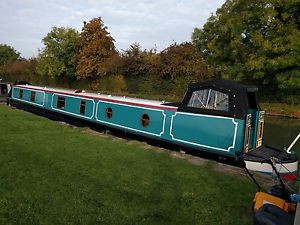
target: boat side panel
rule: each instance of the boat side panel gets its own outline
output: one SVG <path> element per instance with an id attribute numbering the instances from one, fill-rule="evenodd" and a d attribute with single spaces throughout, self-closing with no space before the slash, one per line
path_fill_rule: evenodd
<path id="1" fill-rule="evenodd" d="M 32 91 L 28 89 L 22 88 L 23 92 L 23 97 L 22 99 L 18 98 L 20 97 L 19 94 L 21 89 L 19 88 L 14 87 L 12 91 L 12 98 L 19 101 L 29 103 L 27 104 L 32 104 L 38 106 L 43 107 L 45 103 L 46 99 L 46 93 L 42 91 L 34 91 L 35 93 L 35 100 L 33 101 L 31 101 L 31 93 Z"/>
<path id="2" fill-rule="evenodd" d="M 51 107 L 50 109 L 55 111 L 59 111 L 63 113 L 68 114 L 87 119 L 92 119 L 94 115 L 95 105 L 95 100 L 81 97 L 78 97 L 65 95 L 53 93 L 49 93 L 51 96 Z M 65 97 L 65 108 L 64 110 L 57 108 L 57 101 L 59 96 L 64 97 Z M 84 114 L 80 114 L 80 105 L 82 100 L 86 101 L 85 109 L 85 113 Z"/>
<path id="3" fill-rule="evenodd" d="M 179 142 L 184 143 L 189 145 L 207 149 L 224 153 L 232 154 L 236 152 L 241 150 L 243 145 L 241 139 L 243 139 L 243 133 L 244 121 L 239 119 L 235 119 L 227 117 L 205 115 L 201 114 L 196 114 L 180 112 L 176 112 L 172 117 L 170 132 L 171 140 Z"/>
<path id="4" fill-rule="evenodd" d="M 141 133 L 145 135 L 157 136 L 159 137 L 164 134 L 165 124 L 165 115 L 164 110 L 135 106 L 124 104 L 102 101 L 99 100 L 96 105 L 96 111 L 95 118 L 97 122 L 110 126 L 120 128 L 124 130 L 129 130 L 135 132 Z M 149 125 L 144 127 L 141 121 L 143 113 L 149 115 Z M 105 111 L 109 108 L 113 109 L 112 110 L 112 117 L 108 118 Z"/>

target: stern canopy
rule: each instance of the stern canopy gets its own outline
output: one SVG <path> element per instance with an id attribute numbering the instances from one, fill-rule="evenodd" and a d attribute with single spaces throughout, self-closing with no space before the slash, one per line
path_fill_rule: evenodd
<path id="1" fill-rule="evenodd" d="M 259 106 L 256 99 L 256 93 L 258 90 L 258 88 L 254 86 L 240 84 L 235 82 L 224 80 L 213 80 L 208 82 L 195 83 L 188 86 L 188 89 L 183 99 L 178 108 L 178 112 L 179 111 L 202 114 L 206 114 L 224 116 L 228 117 L 244 119 L 247 114 L 247 110 L 251 108 L 252 109 L 260 110 Z"/>

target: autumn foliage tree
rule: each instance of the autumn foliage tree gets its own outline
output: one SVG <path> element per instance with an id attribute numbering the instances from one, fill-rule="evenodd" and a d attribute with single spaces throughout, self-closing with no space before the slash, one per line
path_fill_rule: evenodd
<path id="1" fill-rule="evenodd" d="M 157 94 L 170 94 L 174 97 L 182 96 L 183 93 L 186 89 L 187 84 L 198 81 L 207 79 L 211 77 L 212 73 L 208 68 L 202 57 L 193 44 L 186 42 L 187 43 L 175 44 L 170 46 L 158 54 L 155 49 L 147 50 L 143 50 L 141 46 L 137 43 L 133 43 L 130 47 L 119 55 L 108 60 L 106 68 L 110 68 L 109 74 L 119 74 L 119 79 L 122 75 L 124 77 L 127 85 L 127 90 L 134 93 Z M 118 82 L 114 82 L 114 85 L 118 85 Z M 113 86 L 109 89 L 113 90 Z"/>
<path id="2" fill-rule="evenodd" d="M 175 97 L 182 97 L 187 87 L 187 85 L 193 82 L 197 82 L 208 79 L 212 76 L 212 72 L 208 68 L 204 60 L 192 43 L 188 42 L 185 42 L 180 44 L 175 43 L 171 45 L 159 53 L 159 68 L 158 70 L 159 78 L 157 86 L 159 87 L 158 89 L 162 92 L 170 96 Z"/>
<path id="3" fill-rule="evenodd" d="M 37 60 L 33 58 L 34 59 L 23 59 L 17 60 L 11 63 L 3 65 L 0 69 L 0 73 L 2 78 L 6 81 L 10 82 L 14 82 L 18 80 L 23 80 L 37 84 L 39 84 L 40 83 L 38 77 L 36 73 L 36 68 Z"/>
<path id="4" fill-rule="evenodd" d="M 113 54 L 117 51 L 115 49 L 114 40 L 108 31 L 101 18 L 95 18 L 84 24 L 82 31 L 80 35 L 80 40 L 79 44 L 78 53 L 75 58 L 75 60 L 77 63 L 76 71 L 76 75 L 78 79 L 89 79 L 94 80 L 98 78 L 106 75 L 105 61 Z"/>
<path id="5" fill-rule="evenodd" d="M 146 50 L 142 50 L 142 49 L 139 43 L 132 43 L 129 48 L 121 53 L 121 60 L 119 64 L 119 71 L 127 77 L 148 76 L 151 74 L 159 72 L 157 70 L 159 57 L 155 50 L 152 49 L 148 51 Z"/>
<path id="6" fill-rule="evenodd" d="M 169 79 L 173 81 L 177 80 L 185 85 L 189 83 L 207 79 L 211 77 L 212 75 L 211 71 L 208 68 L 204 60 L 192 43 L 188 42 L 184 42 L 186 43 L 176 44 L 176 43 L 171 45 L 160 53 L 160 65 L 161 69 L 160 72 L 161 76 L 165 79 Z"/>

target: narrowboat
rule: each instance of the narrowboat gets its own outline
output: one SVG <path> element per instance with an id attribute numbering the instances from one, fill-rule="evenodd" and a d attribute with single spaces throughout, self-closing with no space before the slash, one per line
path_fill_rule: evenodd
<path id="1" fill-rule="evenodd" d="M 0 83 L 0 102 L 5 102 L 7 99 L 9 91 L 10 93 L 11 85 L 7 83 L 1 82 Z M 1 78 L 0 80 L 1 81 Z"/>
<path id="2" fill-rule="evenodd" d="M 271 159 L 276 162 L 276 167 L 280 174 L 289 176 L 297 174 L 298 166 L 298 157 L 294 154 L 290 154 L 286 151 L 264 146 L 262 144 L 265 113 L 260 108 L 256 96 L 258 88 L 254 86 L 245 85 L 230 81 L 220 80 L 214 80 L 201 83 L 190 84 L 181 102 L 165 102 L 141 99 L 84 92 L 79 90 L 75 91 L 56 88 L 34 86 L 27 84 L 17 84 L 13 86 L 9 97 L 9 104 L 19 107 L 30 107 L 50 114 L 54 113 L 106 127 L 173 144 L 230 158 L 243 160 L 249 170 L 267 173 L 273 173 L 272 167 L 264 161 Z"/>

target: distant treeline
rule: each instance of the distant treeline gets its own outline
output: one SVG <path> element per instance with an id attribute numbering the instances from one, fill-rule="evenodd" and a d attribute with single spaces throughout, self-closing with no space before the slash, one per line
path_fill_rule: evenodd
<path id="1" fill-rule="evenodd" d="M 161 52 L 157 53 L 155 49 L 149 50 L 143 50 L 138 43 L 134 43 L 126 50 L 119 52 L 115 49 L 114 40 L 108 32 L 101 19 L 102 18 L 95 18 L 84 24 L 81 33 L 71 28 L 60 28 L 54 27 L 43 40 L 45 46 L 37 58 L 27 60 L 25 59 L 13 60 L 2 67 L 1 75 L 5 79 L 10 81 L 19 80 L 25 80 L 35 84 L 89 89 L 93 90 L 120 94 L 129 93 L 148 96 L 150 95 L 161 96 L 174 99 L 181 97 L 184 93 L 189 83 L 204 80 L 213 77 L 213 71 L 209 69 L 207 65 L 199 52 L 192 43 L 173 44 Z"/>
<path id="2" fill-rule="evenodd" d="M 119 94 L 136 94 L 140 96 L 160 96 L 166 99 L 179 99 L 184 94 L 187 84 L 214 78 L 230 79 L 259 86 L 263 98 L 268 101 L 284 101 L 290 103 L 300 103 L 300 4 L 296 1 L 284 1 L 268 0 L 258 1 L 236 0 L 227 0 L 217 12 L 209 18 L 202 29 L 195 28 L 192 34 L 192 42 L 174 43 L 159 53 L 154 49 L 144 51 L 138 43 L 134 43 L 125 51 L 116 51 L 115 42 L 101 18 L 96 18 L 84 23 L 81 33 L 72 28 L 54 27 L 43 39 L 44 47 L 37 58 L 27 59 L 21 59 L 18 53 L 12 47 L 5 45 L 0 45 L 0 77 L 7 81 L 26 80 L 34 84 L 88 89 Z"/>

